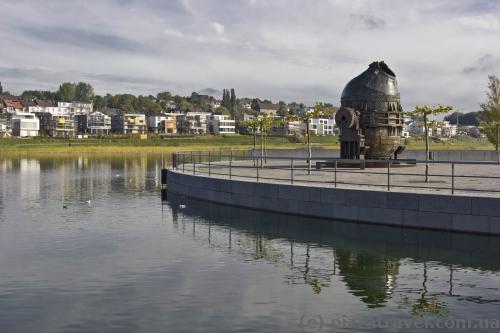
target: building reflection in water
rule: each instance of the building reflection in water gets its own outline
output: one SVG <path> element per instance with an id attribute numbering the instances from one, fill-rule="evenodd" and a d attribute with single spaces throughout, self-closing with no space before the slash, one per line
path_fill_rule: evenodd
<path id="1" fill-rule="evenodd" d="M 83 155 L 68 156 L 68 155 L 54 156 L 46 155 L 32 158 L 14 157 L 0 159 L 0 176 L 18 177 L 19 180 L 13 188 L 2 188 L 2 196 L 7 194 L 18 199 L 26 204 L 30 203 L 35 205 L 42 200 L 48 200 L 53 203 L 64 205 L 71 203 L 84 203 L 91 202 L 96 199 L 103 200 L 110 196 L 116 197 L 134 193 L 158 190 L 161 186 L 160 182 L 161 160 L 158 154 L 136 154 L 131 156 L 115 155 L 97 155 L 93 156 Z M 85 210 L 84 204 L 81 209 Z"/>
<path id="2" fill-rule="evenodd" d="M 173 222 L 179 232 L 192 236 L 193 240 L 203 242 L 208 246 L 224 248 L 235 251 L 247 261 L 262 260 L 288 268 L 284 283 L 309 285 L 313 293 L 319 294 L 326 289 L 341 283 L 353 295 L 360 299 L 369 308 L 384 307 L 389 302 L 415 316 L 431 315 L 436 316 L 447 316 L 447 300 L 459 298 L 471 302 L 494 302 L 500 304 L 500 289 L 496 289 L 494 293 L 478 291 L 479 295 L 460 295 L 454 292 L 454 274 L 460 271 L 463 277 L 476 269 L 490 272 L 498 280 L 500 264 L 496 259 L 500 253 L 500 239 L 480 236 L 447 233 L 410 229 L 404 229 L 311 219 L 230 207 L 180 197 L 172 193 L 167 193 L 167 204 L 172 211 Z M 193 221 L 191 226 L 186 226 L 186 220 Z"/>

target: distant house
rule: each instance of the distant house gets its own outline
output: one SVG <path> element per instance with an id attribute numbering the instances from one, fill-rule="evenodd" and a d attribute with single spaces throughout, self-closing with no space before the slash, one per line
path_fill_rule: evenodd
<path id="1" fill-rule="evenodd" d="M 226 115 L 210 115 L 208 121 L 208 130 L 211 134 L 220 135 L 228 135 L 235 134 L 235 120 L 230 118 Z"/>
<path id="2" fill-rule="evenodd" d="M 88 132 L 93 136 L 99 136 L 108 135 L 111 131 L 111 117 L 103 113 L 97 111 L 88 115 Z"/>
<path id="3" fill-rule="evenodd" d="M 23 112 L 17 112 L 12 115 L 11 123 L 12 135 L 20 137 L 33 137 L 39 135 L 40 123 L 38 118 L 33 113 Z"/>
<path id="4" fill-rule="evenodd" d="M 146 118 L 144 114 L 126 114 L 122 115 L 116 115 L 112 116 L 111 121 L 111 131 L 114 133 L 126 135 L 133 134 L 143 134 L 147 132 Z"/>
<path id="5" fill-rule="evenodd" d="M 24 111 L 24 107 L 21 102 L 16 100 L 4 98 L 3 101 L 3 111 L 9 113 L 20 112 Z"/>
<path id="6" fill-rule="evenodd" d="M 172 100 L 167 100 L 169 101 L 165 101 L 165 103 L 167 110 L 173 110 L 177 109 L 177 107 L 176 103 Z"/>
<path id="7" fill-rule="evenodd" d="M 273 128 L 273 134 L 278 135 L 284 136 L 289 135 L 300 134 L 302 131 L 302 126 L 303 122 L 299 120 L 294 120 L 296 121 L 288 121 L 281 124 Z"/>
<path id="8" fill-rule="evenodd" d="M 260 113 L 265 114 L 269 116 L 276 116 L 277 112 L 280 108 L 280 105 L 278 104 L 266 103 L 261 103 L 260 106 Z"/>
<path id="9" fill-rule="evenodd" d="M 7 126 L 4 120 L 0 119 L 0 138 L 5 137 L 10 135 L 10 133 L 8 131 Z"/>
<path id="10" fill-rule="evenodd" d="M 222 101 L 213 97 L 210 97 L 210 104 L 209 102 L 210 107 L 212 110 L 216 110 L 218 108 L 222 106 Z"/>

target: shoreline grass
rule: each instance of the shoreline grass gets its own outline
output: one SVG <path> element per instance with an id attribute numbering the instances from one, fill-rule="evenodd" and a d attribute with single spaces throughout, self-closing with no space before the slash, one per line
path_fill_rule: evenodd
<path id="1" fill-rule="evenodd" d="M 219 136 L 205 135 L 207 136 L 176 137 L 162 138 L 154 137 L 143 140 L 133 137 L 110 137 L 99 139 L 90 138 L 86 139 L 34 138 L 0 138 L 0 156 L 24 155 L 71 154 L 123 154 L 146 153 L 169 153 L 182 150 L 237 149 L 251 149 L 253 145 L 253 137 L 245 135 L 227 136 Z M 487 140 L 468 138 L 461 138 L 440 142 L 431 142 L 430 150 L 494 150 L 493 146 Z M 303 142 L 295 143 L 286 137 L 267 137 L 267 145 L 269 149 L 307 149 Z M 339 149 L 338 138 L 330 136 L 312 136 L 312 146 L 316 149 Z M 408 150 L 424 150 L 424 141 L 420 137 L 404 140 Z M 257 149 L 261 148 L 257 139 Z"/>

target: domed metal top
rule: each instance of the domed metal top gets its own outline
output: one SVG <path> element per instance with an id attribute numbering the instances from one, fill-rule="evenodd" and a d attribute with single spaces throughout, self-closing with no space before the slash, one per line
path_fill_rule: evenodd
<path id="1" fill-rule="evenodd" d="M 341 102 L 356 100 L 365 100 L 383 96 L 391 96 L 399 98 L 399 90 L 398 92 L 396 77 L 394 73 L 383 61 L 379 62 L 378 61 L 370 64 L 368 69 L 350 81 L 345 87 L 342 93 Z"/>

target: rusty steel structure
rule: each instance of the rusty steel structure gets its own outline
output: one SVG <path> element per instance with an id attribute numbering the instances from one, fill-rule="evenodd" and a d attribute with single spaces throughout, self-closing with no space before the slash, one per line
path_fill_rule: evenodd
<path id="1" fill-rule="evenodd" d="M 400 95 L 397 85 L 396 77 L 392 70 L 382 61 L 371 63 L 368 69 L 352 80 L 345 86 L 341 98 L 341 107 L 335 115 L 336 124 L 340 128 L 341 158 L 346 159 L 359 159 L 362 155 L 366 159 L 390 159 L 394 154 L 403 151 L 405 147 L 400 145 L 400 140 L 403 129 L 403 112 L 400 102 Z"/>

